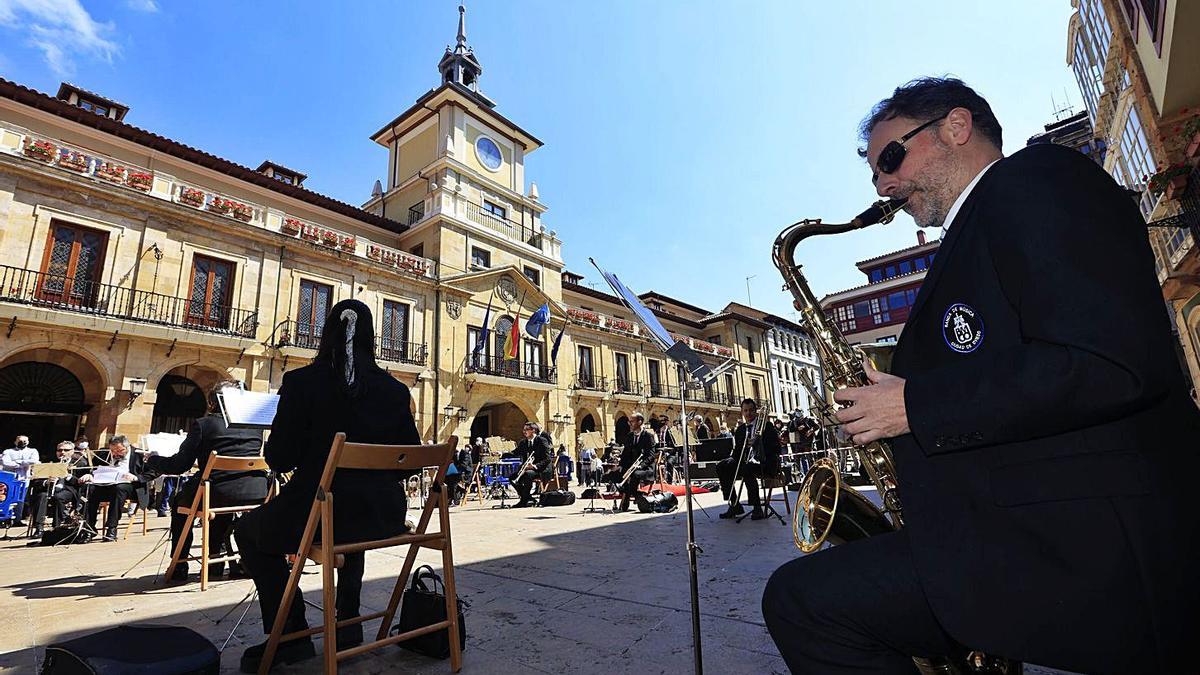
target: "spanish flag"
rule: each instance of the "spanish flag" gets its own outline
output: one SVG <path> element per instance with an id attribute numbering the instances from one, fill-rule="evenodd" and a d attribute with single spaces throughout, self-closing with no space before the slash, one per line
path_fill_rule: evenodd
<path id="1" fill-rule="evenodd" d="M 511 329 L 506 339 L 504 350 L 504 359 L 509 361 L 517 359 L 519 352 L 519 309 L 514 318 Z"/>

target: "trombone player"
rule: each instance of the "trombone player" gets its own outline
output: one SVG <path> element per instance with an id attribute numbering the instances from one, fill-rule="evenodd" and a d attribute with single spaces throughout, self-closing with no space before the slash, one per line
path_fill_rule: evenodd
<path id="1" fill-rule="evenodd" d="M 878 195 L 901 201 L 920 227 L 948 227 L 895 349 L 891 375 L 863 366 L 870 384 L 839 390 L 837 419 L 856 444 L 891 438 L 905 527 L 803 556 L 778 568 L 764 591 L 763 610 L 768 628 L 793 673 L 910 673 L 916 658 L 961 653 L 964 645 L 999 657 L 1088 673 L 1195 673 L 1194 638 L 1200 631 L 1200 592 L 1194 578 L 1200 523 L 1194 516 L 1195 496 L 1177 477 L 1200 475 L 1200 418 L 1180 371 L 1142 217 L 1136 205 L 1102 168 L 1072 149 L 1045 143 L 1003 156 L 1000 126 L 987 102 L 957 78 L 922 78 L 903 85 L 874 108 L 861 127 L 865 158 Z"/>
<path id="2" fill-rule="evenodd" d="M 740 403 L 742 422 L 735 430 L 734 436 L 733 455 L 717 463 L 717 471 L 724 499 L 730 504 L 728 509 L 718 516 L 723 519 L 734 518 L 744 513 L 743 507 L 735 497 L 735 480 L 741 479 L 747 491 L 748 503 L 752 509 L 751 520 L 760 520 L 767 517 L 761 506 L 757 479 L 778 473 L 780 463 L 781 445 L 775 425 L 759 419 L 758 403 L 753 399 L 747 398 Z"/>

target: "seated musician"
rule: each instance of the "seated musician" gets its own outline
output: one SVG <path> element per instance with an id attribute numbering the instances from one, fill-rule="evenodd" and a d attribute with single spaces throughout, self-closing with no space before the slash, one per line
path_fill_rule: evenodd
<path id="1" fill-rule="evenodd" d="M 643 428 L 644 417 L 639 411 L 629 416 L 630 432 L 620 457 L 620 465 L 623 481 L 620 487 L 623 496 L 620 504 L 619 511 L 629 511 L 629 502 L 642 484 L 652 481 L 654 476 L 655 438 L 651 431 Z"/>
<path id="2" fill-rule="evenodd" d="M 338 432 L 344 432 L 350 442 L 413 445 L 421 442 L 411 411 L 412 402 L 409 388 L 375 364 L 373 318 L 367 306 L 358 300 L 344 300 L 334 305 L 324 325 L 319 349 L 311 365 L 286 372 L 280 388 L 278 407 L 265 448 L 265 457 L 273 471 L 295 471 L 275 498 L 241 517 L 234 528 L 244 570 L 252 577 L 259 594 L 264 634 L 271 632 L 290 572 L 285 556 L 297 551 L 333 439 Z M 405 472 L 393 470 L 339 472 L 333 477 L 335 544 L 384 539 L 406 532 Z M 344 554 L 344 564 L 337 572 L 336 616 L 340 620 L 358 616 L 365 557 L 360 552 Z M 293 663 L 315 655 L 313 641 L 307 637 L 280 644 L 274 663 Z M 306 629 L 304 601 L 297 591 L 282 629 L 285 633 Z M 338 629 L 337 644 L 341 649 L 362 643 L 362 625 L 358 624 Z M 241 672 L 256 673 L 266 642 L 247 648 L 241 659 Z"/>
<path id="3" fill-rule="evenodd" d="M 132 451 L 131 445 L 126 436 L 117 434 L 109 439 L 108 450 L 95 453 L 92 469 L 109 467 L 117 469 L 118 480 L 112 483 L 96 484 L 93 474 L 85 474 L 78 479 L 79 484 L 92 484 L 93 488 L 86 509 L 88 522 L 95 531 L 100 503 L 108 503 L 108 508 L 102 541 L 115 541 L 121 514 L 126 500 L 137 501 L 139 489 L 144 495 L 146 479 L 150 478 L 144 463 L 144 457 L 141 453 Z"/>
<path id="4" fill-rule="evenodd" d="M 742 420 L 734 434 L 734 450 L 732 456 L 717 463 L 717 471 L 724 499 L 730 503 L 730 508 L 718 516 L 725 519 L 733 518 L 745 512 L 739 501 L 734 500 L 734 484 L 736 479 L 742 479 L 747 491 L 748 503 L 752 507 L 751 520 L 760 520 L 767 517 L 761 507 L 757 479 L 766 476 L 775 476 L 779 469 L 781 448 L 778 434 L 774 425 L 770 423 L 763 424 L 762 433 L 747 444 L 747 436 L 755 427 L 759 413 L 757 404 L 752 398 L 741 401 Z"/>
<path id="5" fill-rule="evenodd" d="M 521 499 L 513 508 L 531 507 L 535 503 L 531 496 L 533 481 L 539 478 L 546 479 L 552 478 L 553 462 L 553 452 L 551 444 L 546 435 L 541 433 L 539 425 L 531 421 L 525 423 L 522 430 L 524 437 L 513 451 L 514 456 L 522 460 L 523 471 L 514 479 L 513 484 Z"/>
<path id="6" fill-rule="evenodd" d="M 34 503 L 34 530 L 30 538 L 40 538 L 43 533 L 43 524 L 49 503 L 53 501 L 52 516 L 52 525 L 55 529 L 65 520 L 68 505 L 77 510 L 80 506 L 79 493 L 79 470 L 88 468 L 88 463 L 85 457 L 77 453 L 75 444 L 69 441 L 63 441 L 56 446 L 56 454 L 59 462 L 67 465 L 68 473 L 65 477 L 52 480 L 39 481 L 38 495 Z"/>
<path id="7" fill-rule="evenodd" d="M 172 496 L 171 543 L 173 553 L 182 536 L 185 540 L 184 554 L 191 550 L 192 528 L 183 531 L 191 516 L 177 512 L 180 506 L 190 507 L 197 490 L 201 489 L 201 479 L 210 454 L 214 450 L 222 456 L 259 457 L 262 449 L 262 431 L 253 429 L 229 429 L 220 410 L 219 394 L 226 388 L 236 388 L 236 383 L 222 380 L 211 388 L 207 397 L 207 415 L 194 421 L 177 454 L 169 457 L 152 456 L 147 461 L 147 469 L 156 474 L 180 475 L 195 465 L 199 468 Z M 235 506 L 260 502 L 266 497 L 269 487 L 269 479 L 265 472 L 213 471 L 210 477 L 211 489 L 210 507 Z M 222 547 L 227 544 L 234 514 L 221 514 L 210 521 L 209 555 L 220 558 Z M 185 560 L 177 564 L 172 574 L 172 581 L 185 581 L 190 570 Z M 212 563 L 209 570 L 209 576 L 222 576 L 225 567 L 224 563 Z M 234 561 L 230 566 L 231 576 L 241 572 Z"/>
<path id="8" fill-rule="evenodd" d="M 615 443 L 609 442 L 606 446 L 601 459 L 601 471 L 597 482 L 613 485 L 619 484 L 623 475 L 620 466 L 619 452 Z"/>

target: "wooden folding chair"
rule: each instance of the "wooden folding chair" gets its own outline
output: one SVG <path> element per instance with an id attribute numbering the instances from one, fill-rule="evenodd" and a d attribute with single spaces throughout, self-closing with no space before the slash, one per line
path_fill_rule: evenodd
<path id="1" fill-rule="evenodd" d="M 246 472 L 270 470 L 264 457 L 221 456 L 214 450 L 210 454 L 201 477 L 201 488 L 197 489 L 189 506 L 180 506 L 176 509 L 178 513 L 189 517 L 165 574 L 165 579 L 170 579 L 177 565 L 186 561 L 200 561 L 201 591 L 206 591 L 209 577 L 208 564 L 238 560 L 240 556 L 231 552 L 225 556 L 209 558 L 210 523 L 217 516 L 251 511 L 272 497 L 274 490 L 274 481 L 270 487 L 267 496 L 262 502 L 238 506 L 216 507 L 211 506 L 211 473 L 215 470 Z M 192 529 L 197 519 L 201 521 L 200 556 L 190 555 L 190 551 L 184 550 L 188 532 Z"/>
<path id="2" fill-rule="evenodd" d="M 773 501 L 781 499 L 784 502 L 786 514 L 790 517 L 791 513 L 790 506 L 790 500 L 788 494 L 788 483 L 783 476 L 773 476 L 769 477 L 764 477 L 761 482 L 761 486 L 765 491 L 764 504 L 768 505 Z M 780 490 L 781 496 L 779 497 L 773 496 L 776 489 Z"/>
<path id="3" fill-rule="evenodd" d="M 337 673 L 337 661 L 426 634 L 445 629 L 449 637 L 451 669 L 456 673 L 461 669 L 457 600 L 453 563 L 448 498 L 444 478 L 459 440 L 453 436 L 440 445 L 399 446 L 347 443 L 343 432 L 334 438 L 288 581 L 258 672 L 263 675 L 269 671 L 280 643 L 321 633 L 324 638 L 324 672 L 328 675 Z M 388 470 L 393 469 L 419 471 L 428 466 L 437 466 L 433 487 L 426 498 L 415 532 L 385 539 L 334 545 L 333 502 L 331 487 L 336 469 Z M 386 610 L 340 621 L 336 617 L 334 569 L 344 565 L 344 554 L 398 546 L 408 545 L 409 549 Z M 441 549 L 446 601 L 446 620 L 389 637 L 388 633 L 420 547 Z M 323 626 L 285 634 L 282 630 L 294 599 L 305 564 L 310 559 L 322 566 Z M 375 641 L 339 651 L 336 642 L 337 628 L 362 623 L 382 617 Z M 426 533 L 435 508 L 439 511 L 440 532 Z M 313 542 L 318 523 L 320 527 L 320 543 Z"/>
<path id="4" fill-rule="evenodd" d="M 148 508 L 142 508 L 140 504 L 134 515 L 127 519 L 123 540 L 128 540 L 130 532 L 133 528 L 135 519 L 141 514 L 141 535 L 146 536 L 148 529 L 148 524 L 147 520 Z M 98 514 L 98 522 L 103 523 L 107 523 L 107 516 L 109 505 L 108 501 L 100 503 Z M 128 498 L 121 504 L 122 511 L 127 509 L 126 503 L 131 502 L 136 502 L 136 497 Z"/>

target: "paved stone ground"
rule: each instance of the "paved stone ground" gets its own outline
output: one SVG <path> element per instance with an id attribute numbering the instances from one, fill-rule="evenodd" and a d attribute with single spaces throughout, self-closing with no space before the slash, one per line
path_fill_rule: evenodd
<path id="1" fill-rule="evenodd" d="M 569 507 L 514 510 L 480 509 L 475 503 L 453 510 L 452 523 L 459 594 L 470 605 L 465 614 L 469 638 L 462 672 L 482 674 L 541 673 L 687 673 L 692 666 L 684 511 L 663 515 L 580 513 L 585 501 Z M 45 644 L 131 622 L 189 626 L 221 646 L 242 610 L 216 623 L 253 588 L 250 580 L 220 580 L 201 593 L 198 582 L 169 586 L 155 580 L 164 558 L 157 552 L 123 578 L 125 570 L 157 545 L 168 521 L 151 515 L 151 533 L 124 541 L 55 548 L 26 547 L 21 540 L 0 542 L 0 617 L 0 673 L 33 673 L 40 666 Z M 699 580 L 705 667 L 711 673 L 784 673 L 788 672 L 763 624 L 758 603 L 765 580 L 778 565 L 797 556 L 788 528 L 774 521 L 733 523 L 715 518 L 722 507 L 718 494 L 699 496 L 709 515 L 696 511 L 696 538 L 702 549 Z M 447 673 L 450 665 L 392 647 L 342 663 L 341 673 Z M 403 549 L 368 553 L 363 594 L 363 613 L 384 607 L 403 559 Z M 256 605 L 233 635 L 222 657 L 222 672 L 235 672 L 244 647 L 262 640 L 262 625 Z M 319 601 L 320 575 L 312 573 L 302 579 L 307 599 Z M 321 668 L 320 658 L 277 670 L 282 673 L 317 673 Z M 422 550 L 419 560 L 440 568 L 440 553 Z M 308 609 L 308 622 L 319 625 L 320 612 Z M 1026 672 L 1046 674 L 1059 672 L 1031 667 Z"/>

